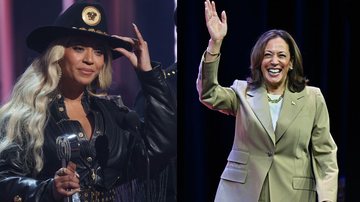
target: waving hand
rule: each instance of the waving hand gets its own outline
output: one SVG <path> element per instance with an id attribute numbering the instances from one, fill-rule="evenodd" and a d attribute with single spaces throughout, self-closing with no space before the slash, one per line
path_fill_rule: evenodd
<path id="1" fill-rule="evenodd" d="M 221 40 L 224 38 L 227 32 L 227 19 L 225 11 L 222 11 L 221 16 L 221 21 L 216 11 L 215 1 L 209 2 L 211 1 L 207 0 L 205 2 L 205 17 L 207 28 L 212 40 L 216 41 Z"/>

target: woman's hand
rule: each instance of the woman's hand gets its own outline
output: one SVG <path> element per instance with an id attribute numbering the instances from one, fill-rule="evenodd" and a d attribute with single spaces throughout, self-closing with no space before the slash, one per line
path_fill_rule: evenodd
<path id="1" fill-rule="evenodd" d="M 205 2 L 205 17 L 207 28 L 212 40 L 215 41 L 223 40 L 223 39 L 227 33 L 227 19 L 225 11 L 222 11 L 221 16 L 221 20 L 220 20 L 216 11 L 215 1 L 209 2 L 211 1 L 207 0 Z"/>
<path id="2" fill-rule="evenodd" d="M 53 194 L 55 199 L 59 200 L 65 197 L 70 196 L 76 193 L 76 192 L 80 192 L 80 185 L 79 176 L 76 172 L 76 164 L 72 162 L 69 162 L 67 167 L 65 168 L 61 168 L 55 173 L 54 180 Z"/>
<path id="3" fill-rule="evenodd" d="M 152 69 L 151 64 L 147 42 L 144 40 L 139 30 L 135 24 L 133 24 L 134 31 L 136 35 L 137 39 L 132 38 L 128 37 L 125 37 L 114 35 L 113 36 L 128 42 L 132 45 L 133 49 L 132 53 L 123 48 L 116 48 L 113 50 L 115 50 L 121 53 L 130 60 L 130 61 L 135 68 L 135 69 L 143 71 L 149 71 Z"/>

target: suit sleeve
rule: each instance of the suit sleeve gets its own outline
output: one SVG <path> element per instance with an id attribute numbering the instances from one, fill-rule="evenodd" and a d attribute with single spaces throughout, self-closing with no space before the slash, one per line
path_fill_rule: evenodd
<path id="1" fill-rule="evenodd" d="M 319 89 L 316 89 L 315 93 L 316 99 L 316 115 L 311 139 L 312 143 L 312 147 L 313 153 L 312 157 L 313 163 L 313 168 L 316 180 L 317 191 L 318 195 L 318 201 L 330 201 L 334 202 L 337 200 L 338 180 L 337 150 L 337 147 L 330 133 L 330 128 L 329 117 L 327 107 L 323 96 Z"/>
<path id="2" fill-rule="evenodd" d="M 204 54 L 199 67 L 198 77 L 196 83 L 200 102 L 209 108 L 215 110 L 217 110 L 225 114 L 231 115 L 235 116 L 237 109 L 239 105 L 239 102 L 235 93 L 231 88 L 226 87 L 222 87 L 218 82 L 218 68 L 220 59 L 220 55 L 214 62 L 204 62 Z"/>

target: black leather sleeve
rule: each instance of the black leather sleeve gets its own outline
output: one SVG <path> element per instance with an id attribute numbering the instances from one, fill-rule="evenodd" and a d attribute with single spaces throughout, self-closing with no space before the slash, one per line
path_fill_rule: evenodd
<path id="1" fill-rule="evenodd" d="M 177 147 L 177 127 L 176 104 L 176 99 L 166 81 L 165 80 L 165 75 L 159 63 L 152 62 L 153 69 L 151 71 L 143 72 L 137 72 L 139 80 L 140 80 L 145 99 L 144 114 L 144 124 L 141 129 L 147 151 L 147 154 L 150 159 L 150 165 L 152 172 L 156 172 L 163 168 L 170 158 L 176 155 Z"/>
<path id="2" fill-rule="evenodd" d="M 19 147 L 12 147 L 12 148 L 2 152 L 0 159 L 0 202 L 17 201 L 36 202 L 51 201 L 55 201 L 53 197 L 52 191 L 53 183 L 53 179 L 50 179 L 42 181 L 36 180 L 33 178 L 31 178 L 29 173 L 26 173 L 26 169 L 24 169 Z"/>

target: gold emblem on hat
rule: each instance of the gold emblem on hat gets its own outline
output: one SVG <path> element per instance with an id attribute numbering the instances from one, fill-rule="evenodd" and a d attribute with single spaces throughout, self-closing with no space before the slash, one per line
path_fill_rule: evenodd
<path id="1" fill-rule="evenodd" d="M 98 24 L 101 20 L 101 15 L 98 9 L 92 6 L 88 6 L 84 8 L 82 12 L 82 18 L 85 23 L 90 26 L 94 26 Z"/>

